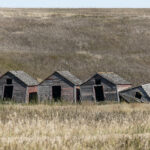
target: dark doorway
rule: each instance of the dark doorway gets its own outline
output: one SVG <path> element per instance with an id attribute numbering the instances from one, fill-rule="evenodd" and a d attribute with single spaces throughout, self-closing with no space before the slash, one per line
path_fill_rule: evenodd
<path id="1" fill-rule="evenodd" d="M 81 102 L 80 95 L 80 89 L 76 89 L 76 99 L 77 103 L 80 103 Z"/>
<path id="2" fill-rule="evenodd" d="M 142 97 L 141 93 L 137 92 L 136 91 L 135 98 L 141 99 Z"/>
<path id="3" fill-rule="evenodd" d="M 61 100 L 61 86 L 53 86 L 52 89 L 52 96 L 55 101 Z"/>
<path id="4" fill-rule="evenodd" d="M 104 101 L 104 94 L 103 87 L 101 86 L 96 86 L 94 87 L 95 91 L 95 95 L 96 101 L 101 102 L 99 101 Z"/>
<path id="5" fill-rule="evenodd" d="M 13 86 L 5 86 L 4 91 L 4 99 L 12 99 L 13 90 Z"/>
<path id="6" fill-rule="evenodd" d="M 35 93 L 30 93 L 29 96 L 29 103 L 37 103 L 38 101 L 38 97 L 37 99 L 38 95 L 37 97 L 37 92 L 33 92 Z"/>

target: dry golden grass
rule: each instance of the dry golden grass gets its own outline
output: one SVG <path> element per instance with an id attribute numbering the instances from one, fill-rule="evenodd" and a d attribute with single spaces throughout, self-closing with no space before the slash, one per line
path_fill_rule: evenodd
<path id="1" fill-rule="evenodd" d="M 29 106 L 23 105 L 0 105 L 0 149 L 10 150 L 28 150 L 26 149 L 35 150 L 71 150 L 69 149 L 76 150 L 97 150 L 95 149 L 124 150 L 128 149 L 131 150 L 136 150 L 140 149 L 144 150 L 148 150 L 150 146 L 150 105 L 146 104 L 133 104 L 129 105 L 125 104 L 113 104 L 109 105 L 66 105 L 62 106 L 56 105 L 33 105 Z"/>

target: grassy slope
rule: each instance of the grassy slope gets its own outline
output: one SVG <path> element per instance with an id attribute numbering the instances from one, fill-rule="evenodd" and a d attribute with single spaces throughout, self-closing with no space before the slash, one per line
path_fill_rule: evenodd
<path id="1" fill-rule="evenodd" d="M 25 71 L 38 78 L 44 78 L 55 70 L 69 70 L 82 79 L 85 79 L 95 72 L 111 71 L 115 72 L 132 82 L 136 85 L 142 83 L 150 82 L 150 66 L 149 68 L 150 60 L 150 17 L 150 9 L 75 9 L 77 10 L 69 9 L 0 9 L 0 63 L 1 73 L 11 69 L 20 69 Z"/>
<path id="2" fill-rule="evenodd" d="M 124 104 L 120 105 L 106 105 L 100 106 L 94 105 L 88 106 L 84 105 L 78 106 L 60 106 L 56 105 L 52 106 L 44 105 L 31 106 L 11 105 L 1 105 L 0 108 L 0 149 L 10 150 L 21 150 L 19 149 L 28 150 L 71 150 L 107 150 L 105 149 L 114 150 L 149 150 L 150 144 L 150 110 L 148 104 L 135 104 L 127 105 Z"/>

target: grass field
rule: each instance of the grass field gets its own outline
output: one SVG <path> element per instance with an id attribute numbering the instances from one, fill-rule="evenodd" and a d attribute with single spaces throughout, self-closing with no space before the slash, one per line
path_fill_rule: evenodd
<path id="1" fill-rule="evenodd" d="M 58 105 L 0 105 L 0 149 L 11 150 L 54 150 L 96 150 L 149 150 L 150 144 L 150 105 L 146 104 L 133 104 L 129 105 L 125 104 L 95 105 L 62 105 L 62 106 Z"/>
<path id="2" fill-rule="evenodd" d="M 149 68 L 150 60 L 150 43 L 150 9 L 0 9 L 0 62 L 1 74 L 8 70 L 23 70 L 30 74 L 36 78 L 44 79 L 56 70 L 68 70 L 83 80 L 89 78 L 89 76 L 98 71 L 102 72 L 107 71 L 117 73 L 126 79 L 130 81 L 135 85 L 150 82 L 150 66 Z"/>

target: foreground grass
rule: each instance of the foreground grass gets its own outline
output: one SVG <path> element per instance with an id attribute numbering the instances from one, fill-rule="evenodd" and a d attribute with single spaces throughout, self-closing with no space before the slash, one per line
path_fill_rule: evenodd
<path id="1" fill-rule="evenodd" d="M 38 150 L 45 150 L 49 149 L 54 150 L 75 149 L 73 150 L 88 149 L 94 150 L 97 149 L 110 149 L 114 150 L 119 149 L 143 149 L 149 149 L 150 145 L 150 105 L 138 104 L 134 104 L 130 105 L 124 104 L 120 105 L 116 104 L 110 105 L 99 105 L 101 106 L 93 105 L 90 106 L 86 105 L 77 106 L 69 105 L 64 106 L 52 105 L 35 105 L 31 106 L 13 105 L 0 105 L 0 149 L 6 149 L 18 150 L 23 149 Z"/>

